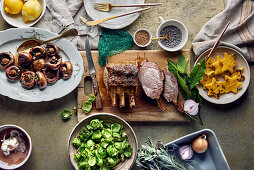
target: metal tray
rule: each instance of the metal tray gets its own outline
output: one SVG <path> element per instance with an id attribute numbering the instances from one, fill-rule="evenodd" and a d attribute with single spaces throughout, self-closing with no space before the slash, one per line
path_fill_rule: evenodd
<path id="1" fill-rule="evenodd" d="M 193 140 L 202 135 L 202 134 L 206 134 L 208 142 L 208 148 L 206 152 L 202 154 L 200 154 L 194 153 L 192 160 L 195 160 L 199 166 L 194 169 L 213 170 L 230 170 L 230 168 L 224 155 L 219 143 L 215 134 L 212 130 L 208 129 L 204 129 L 199 131 L 198 131 L 182 137 L 178 139 L 167 144 L 168 145 L 174 143 L 178 145 L 179 146 L 186 144 L 191 144 Z"/>

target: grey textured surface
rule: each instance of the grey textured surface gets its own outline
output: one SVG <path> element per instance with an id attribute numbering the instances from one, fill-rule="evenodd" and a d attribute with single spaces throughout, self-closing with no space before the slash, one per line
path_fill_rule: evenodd
<path id="1" fill-rule="evenodd" d="M 251 80 L 247 93 L 235 103 L 220 106 L 204 102 L 201 110 L 204 123 L 204 126 L 193 123 L 143 123 L 139 124 L 131 123 L 137 135 L 140 145 L 144 143 L 150 135 L 154 141 L 160 140 L 165 143 L 167 143 L 180 137 L 204 128 L 211 128 L 216 134 L 227 159 L 231 169 L 253 169 L 254 165 L 254 156 L 253 152 L 254 144 L 254 132 L 252 128 L 254 125 L 254 84 Z M 33 150 L 30 158 L 26 164 L 20 169 L 43 170 L 63 170 L 72 169 L 67 156 L 67 143 L 68 137 L 77 120 L 75 114 L 68 122 L 63 122 L 60 116 L 61 110 L 65 108 L 70 109 L 76 105 L 76 90 L 68 95 L 60 99 L 50 102 L 32 104 L 15 101 L 6 97 L 0 96 L 0 125 L 11 123 L 23 127 L 31 136 L 33 144 Z M 190 48 L 191 42 L 202 26 L 206 22 L 213 16 L 224 9 L 223 0 L 208 0 L 204 1 L 196 0 L 162 0 L 156 1 L 148 0 L 145 2 L 162 2 L 164 6 L 153 8 L 149 11 L 144 12 L 135 22 L 126 29 L 132 33 L 139 28 L 143 27 L 149 29 L 154 36 L 159 23 L 158 16 L 162 16 L 166 19 L 174 18 L 184 22 L 189 31 L 189 40 L 184 48 Z M 0 31 L 10 27 L 0 17 Z M 146 49 L 160 49 L 155 41 Z M 254 75 L 253 66 L 251 63 L 251 75 Z M 139 49 L 135 46 L 134 49 Z M 135 167 L 132 169 L 139 169 Z"/>

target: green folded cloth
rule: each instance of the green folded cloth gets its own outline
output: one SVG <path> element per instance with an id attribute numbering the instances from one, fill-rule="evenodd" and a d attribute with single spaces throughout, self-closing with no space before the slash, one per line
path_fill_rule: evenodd
<path id="1" fill-rule="evenodd" d="M 123 52 L 131 48 L 133 45 L 134 44 L 132 36 L 127 32 L 122 30 L 115 30 L 107 29 L 103 28 L 101 33 L 102 37 L 99 42 L 98 45 L 99 57 L 98 61 L 101 66 L 107 63 L 107 57 L 109 57 Z"/>

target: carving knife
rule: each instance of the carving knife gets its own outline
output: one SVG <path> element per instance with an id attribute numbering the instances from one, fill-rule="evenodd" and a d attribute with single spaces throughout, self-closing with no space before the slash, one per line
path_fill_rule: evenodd
<path id="1" fill-rule="evenodd" d="M 98 83 L 97 81 L 95 69 L 92 57 L 89 41 L 89 37 L 87 35 L 86 39 L 85 44 L 87 60 L 88 62 L 90 74 L 92 80 L 92 84 L 94 92 L 94 94 L 96 98 L 96 109 L 101 109 L 103 108 L 102 101 L 100 94 Z"/>

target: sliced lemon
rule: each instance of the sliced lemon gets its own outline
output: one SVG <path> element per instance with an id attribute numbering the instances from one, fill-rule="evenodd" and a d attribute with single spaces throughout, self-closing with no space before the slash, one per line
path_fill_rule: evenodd
<path id="1" fill-rule="evenodd" d="M 24 22 L 28 22 L 36 20 L 41 14 L 42 12 L 42 8 L 40 4 L 37 0 L 28 0 L 23 6 L 22 10 L 22 14 Z"/>
<path id="2" fill-rule="evenodd" d="M 13 14 L 17 14 L 20 13 L 24 4 L 23 0 L 4 0 L 4 11 L 7 13 Z"/>

